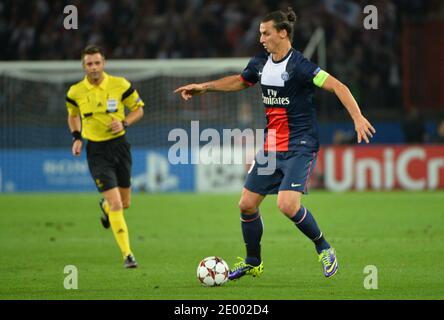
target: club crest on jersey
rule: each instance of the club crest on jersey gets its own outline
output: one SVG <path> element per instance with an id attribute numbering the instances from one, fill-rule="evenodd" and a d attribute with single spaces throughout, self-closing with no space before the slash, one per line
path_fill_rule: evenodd
<path id="1" fill-rule="evenodd" d="M 287 81 L 289 79 L 289 75 L 288 72 L 284 71 L 281 75 L 282 80 Z"/>

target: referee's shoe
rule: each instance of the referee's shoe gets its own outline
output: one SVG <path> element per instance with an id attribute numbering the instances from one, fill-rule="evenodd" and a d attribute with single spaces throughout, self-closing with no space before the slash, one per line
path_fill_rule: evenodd
<path id="1" fill-rule="evenodd" d="M 106 200 L 102 198 L 99 202 L 99 205 L 102 212 L 102 216 L 100 218 L 102 224 L 105 229 L 108 229 L 110 226 L 109 218 L 107 213 L 106 212 L 104 208 L 105 201 Z"/>
<path id="2" fill-rule="evenodd" d="M 131 254 L 129 254 L 124 260 L 124 267 L 127 268 L 137 268 L 137 263 L 133 255 Z"/>

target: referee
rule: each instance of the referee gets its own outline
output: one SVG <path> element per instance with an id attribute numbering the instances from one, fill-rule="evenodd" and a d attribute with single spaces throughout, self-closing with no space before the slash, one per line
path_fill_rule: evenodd
<path id="1" fill-rule="evenodd" d="M 100 207 L 102 212 L 101 223 L 106 228 L 111 228 L 122 253 L 125 268 L 136 268 L 137 264 L 130 247 L 128 231 L 122 210 L 129 208 L 131 196 L 131 188 L 130 184 L 132 160 L 130 146 L 125 137 L 126 129 L 144 116 L 143 108 L 144 104 L 137 92 L 125 78 L 112 76 L 104 72 L 105 60 L 104 54 L 100 47 L 90 45 L 83 50 L 81 57 L 82 65 L 86 75 L 84 79 L 70 87 L 66 99 L 66 104 L 68 111 L 68 124 L 73 137 L 72 153 L 76 156 L 80 155 L 83 143 L 82 138 L 87 141 L 86 150 L 89 169 L 98 190 L 104 196 L 100 201 Z M 129 109 L 129 113 L 125 116 L 125 106 Z"/>

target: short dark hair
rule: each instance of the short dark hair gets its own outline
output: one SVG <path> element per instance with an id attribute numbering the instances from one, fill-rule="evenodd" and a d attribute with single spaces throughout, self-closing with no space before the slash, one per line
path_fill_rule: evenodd
<path id="1" fill-rule="evenodd" d="M 262 22 L 274 21 L 274 26 L 276 30 L 280 31 L 285 29 L 291 42 L 294 30 L 294 25 L 297 19 L 297 17 L 295 13 L 291 7 L 288 7 L 287 12 L 280 10 L 272 12 L 263 17 L 261 21 Z"/>
<path id="2" fill-rule="evenodd" d="M 90 55 L 98 53 L 100 53 L 104 59 L 105 57 L 104 52 L 102 48 L 96 45 L 89 45 L 83 49 L 81 55 L 81 61 L 83 62 L 85 54 L 86 55 Z"/>

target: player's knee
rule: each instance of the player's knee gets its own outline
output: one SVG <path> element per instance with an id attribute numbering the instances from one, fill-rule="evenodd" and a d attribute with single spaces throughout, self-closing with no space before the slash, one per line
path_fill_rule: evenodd
<path id="1" fill-rule="evenodd" d="M 292 217 L 300 208 L 300 204 L 292 202 L 284 201 L 278 201 L 278 206 L 279 210 L 287 216 Z"/>
<path id="2" fill-rule="evenodd" d="M 255 214 L 253 213 L 257 212 L 257 207 L 255 203 L 254 202 L 243 199 L 242 198 L 239 202 L 239 208 L 242 214 L 243 213 L 250 214 Z"/>
<path id="3" fill-rule="evenodd" d="M 108 200 L 110 206 L 110 210 L 113 211 L 118 211 L 123 209 L 123 204 L 121 200 L 117 199 L 111 199 L 113 200 Z"/>
<path id="4" fill-rule="evenodd" d="M 124 209 L 128 209 L 129 208 L 131 203 L 130 200 L 126 200 L 122 201 L 123 210 Z"/>

